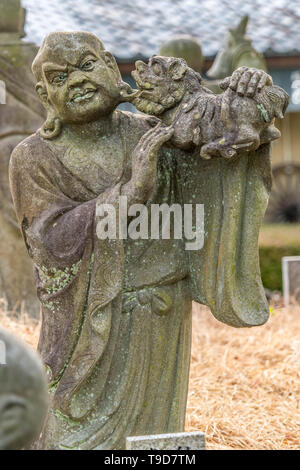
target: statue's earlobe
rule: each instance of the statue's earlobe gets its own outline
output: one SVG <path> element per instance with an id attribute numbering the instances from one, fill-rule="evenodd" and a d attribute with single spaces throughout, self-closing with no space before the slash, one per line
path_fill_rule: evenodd
<path id="1" fill-rule="evenodd" d="M 62 125 L 61 121 L 51 106 L 49 106 L 48 111 L 47 118 L 40 130 L 40 134 L 42 138 L 46 139 L 50 139 L 50 140 L 55 138 L 61 133 Z"/>
<path id="2" fill-rule="evenodd" d="M 25 399 L 14 395 L 8 395 L 3 397 L 0 401 L 0 414 L 1 428 L 2 432 L 7 435 L 13 432 L 19 428 L 24 420 L 24 415 L 27 410 L 27 405 Z"/>
<path id="3" fill-rule="evenodd" d="M 116 99 L 123 101 L 127 101 L 127 98 L 131 95 L 133 91 L 129 85 L 123 82 L 121 74 L 119 68 L 115 59 L 113 55 L 107 51 L 104 51 L 102 56 L 104 61 L 106 65 L 110 71 L 110 75 L 114 78 L 115 84 L 117 86 L 112 85 L 111 90 L 112 96 L 115 96 Z"/>
<path id="4" fill-rule="evenodd" d="M 60 134 L 62 126 L 61 120 L 60 120 L 50 102 L 49 104 L 47 91 L 43 83 L 44 82 L 38 82 L 36 86 L 36 91 L 43 105 L 47 111 L 47 118 L 45 122 L 42 126 L 40 130 L 40 135 L 45 139 L 52 139 L 56 137 Z"/>

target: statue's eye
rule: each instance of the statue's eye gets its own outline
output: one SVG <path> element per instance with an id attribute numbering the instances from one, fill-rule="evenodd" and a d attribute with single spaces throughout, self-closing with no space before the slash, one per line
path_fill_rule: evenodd
<path id="1" fill-rule="evenodd" d="M 53 75 L 51 78 L 51 83 L 54 84 L 59 85 L 63 84 L 67 77 L 67 73 L 58 73 L 60 74 Z"/>
<path id="2" fill-rule="evenodd" d="M 153 72 L 157 75 L 161 75 L 162 71 L 162 68 L 160 64 L 156 62 L 156 63 L 153 64 L 152 68 Z"/>
<path id="3" fill-rule="evenodd" d="M 94 67 L 94 62 L 96 61 L 90 60 L 89 60 L 82 65 L 82 70 L 92 70 Z"/>

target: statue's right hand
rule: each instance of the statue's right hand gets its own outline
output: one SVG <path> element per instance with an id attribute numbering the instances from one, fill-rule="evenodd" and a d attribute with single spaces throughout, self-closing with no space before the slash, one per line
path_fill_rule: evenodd
<path id="1" fill-rule="evenodd" d="M 172 127 L 165 127 L 160 121 L 155 128 L 151 129 L 142 136 L 133 153 L 132 162 L 132 169 L 131 188 L 134 192 L 133 196 L 137 199 L 142 199 L 144 203 L 149 197 L 153 189 L 156 180 L 157 162 L 157 158 L 158 152 L 161 146 L 170 139 L 173 134 L 174 130 Z"/>
<path id="2" fill-rule="evenodd" d="M 237 93 L 238 95 L 253 98 L 256 92 L 260 92 L 264 86 L 268 86 L 273 85 L 272 77 L 262 70 L 257 69 L 244 66 L 241 66 L 233 72 L 232 77 L 227 77 L 221 81 L 219 85 L 221 89 L 226 90 L 228 87 Z"/>

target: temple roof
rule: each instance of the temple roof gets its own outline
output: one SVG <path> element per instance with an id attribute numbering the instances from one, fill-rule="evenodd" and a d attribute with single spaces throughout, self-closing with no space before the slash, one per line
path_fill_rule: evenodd
<path id="1" fill-rule="evenodd" d="M 27 40 L 40 44 L 44 36 L 51 31 L 64 30 L 85 30 L 95 33 L 104 43 L 106 47 L 121 61 L 130 62 L 138 58 L 146 58 L 158 52 L 161 43 L 176 34 L 193 34 L 201 43 L 205 57 L 214 56 L 224 43 L 224 37 L 228 29 L 237 25 L 243 15 L 248 14 L 250 18 L 247 31 L 256 49 L 268 56 L 281 55 L 300 55 L 300 0 L 250 0 L 246 3 L 239 0 L 150 0 L 50 0 L 22 0 L 22 4 L 27 10 L 27 21 L 26 26 Z"/>

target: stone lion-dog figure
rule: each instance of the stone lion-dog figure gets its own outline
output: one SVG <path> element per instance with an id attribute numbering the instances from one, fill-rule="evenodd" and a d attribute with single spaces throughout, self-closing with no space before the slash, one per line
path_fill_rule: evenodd
<path id="1" fill-rule="evenodd" d="M 131 73 L 138 86 L 138 90 L 132 93 L 130 100 L 139 111 L 156 116 L 162 120 L 165 125 L 172 125 L 174 133 L 170 141 L 174 146 L 187 150 L 199 147 L 201 157 L 207 159 L 217 156 L 231 158 L 243 151 L 250 151 L 255 150 L 262 144 L 267 143 L 280 137 L 280 132 L 274 125 L 275 117 L 282 118 L 288 105 L 289 97 L 287 93 L 279 87 L 274 85 L 270 76 L 266 75 L 267 79 L 264 86 L 256 88 L 252 97 L 240 95 L 229 87 L 230 77 L 225 78 L 220 85 L 224 91 L 221 95 L 215 95 L 201 84 L 201 76 L 187 65 L 183 59 L 159 56 L 152 56 L 147 64 L 141 61 L 136 61 L 136 70 Z"/>

